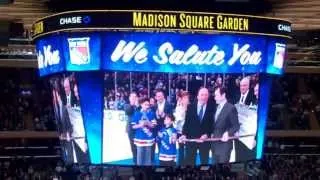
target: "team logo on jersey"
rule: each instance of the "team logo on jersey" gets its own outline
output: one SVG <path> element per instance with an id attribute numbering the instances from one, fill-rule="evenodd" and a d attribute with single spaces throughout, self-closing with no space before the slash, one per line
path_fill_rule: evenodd
<path id="1" fill-rule="evenodd" d="M 90 53 L 89 42 L 90 38 L 89 37 L 85 37 L 83 38 L 68 38 L 69 48 L 70 60 L 71 64 L 76 65 L 90 64 Z"/>

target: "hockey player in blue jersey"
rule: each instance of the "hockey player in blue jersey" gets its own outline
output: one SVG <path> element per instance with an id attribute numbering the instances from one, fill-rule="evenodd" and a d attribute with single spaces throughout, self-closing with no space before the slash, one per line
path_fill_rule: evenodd
<path id="1" fill-rule="evenodd" d="M 140 111 L 136 111 L 132 119 L 132 120 L 131 124 L 133 129 L 135 129 L 134 143 L 136 145 L 137 149 L 137 165 L 152 165 L 152 146 L 154 145 L 155 141 L 155 136 L 153 132 L 153 129 L 156 125 L 155 113 L 150 110 L 149 98 L 142 98 L 140 101 L 141 110 Z"/>
<path id="2" fill-rule="evenodd" d="M 164 120 L 164 123 L 165 127 L 161 129 L 158 133 L 158 140 L 160 141 L 159 154 L 160 165 L 163 166 L 174 166 L 177 164 L 175 163 L 177 150 L 176 148 L 177 134 L 177 130 L 173 127 L 174 117 L 173 115 L 169 114 L 167 114 Z"/>

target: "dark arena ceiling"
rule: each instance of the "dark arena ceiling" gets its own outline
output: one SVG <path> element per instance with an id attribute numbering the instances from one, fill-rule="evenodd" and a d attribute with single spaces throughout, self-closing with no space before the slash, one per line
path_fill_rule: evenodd
<path id="1" fill-rule="evenodd" d="M 187 0 L 183 1 L 179 0 L 164 0 L 160 1 L 140 0 L 122 0 L 116 1 L 90 0 L 89 4 L 87 0 L 49 0 L 47 3 L 49 9 L 54 12 L 58 12 L 71 10 L 84 9 L 146 9 L 169 10 L 176 10 L 193 11 L 226 12 L 232 13 L 253 14 L 260 14 L 271 10 L 271 3 L 267 1 L 263 0 L 224 0 L 202 1 Z"/>
<path id="2" fill-rule="evenodd" d="M 288 56 L 288 64 L 293 66 L 297 65 L 318 66 L 320 57 L 320 0 L 231 0 L 193 1 L 169 0 L 156 1 L 144 0 L 119 0 L 115 1 L 103 0 L 5 0 L 0 2 L 0 27 L 4 24 L 13 23 L 29 31 L 32 24 L 36 19 L 58 12 L 82 9 L 138 9 L 177 10 L 211 12 L 237 13 L 275 17 L 285 19 L 292 22 L 293 35 L 293 39 L 289 41 Z M 34 48 L 32 42 L 28 43 L 10 40 L 9 43 L 9 48 Z M 11 39 L 14 39 L 15 35 L 10 35 Z M 16 44 L 30 44 L 20 46 Z M 0 47 L 5 45 L 0 43 Z M 10 33 L 10 28 L 8 32 Z"/>

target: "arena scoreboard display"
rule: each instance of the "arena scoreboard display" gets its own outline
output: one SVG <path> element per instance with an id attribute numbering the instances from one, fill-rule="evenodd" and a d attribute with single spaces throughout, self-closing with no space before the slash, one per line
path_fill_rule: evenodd
<path id="1" fill-rule="evenodd" d="M 36 43 L 38 61 L 39 75 L 48 77 L 52 88 L 52 96 L 64 158 L 69 163 L 115 164 L 120 165 L 159 165 L 159 157 L 166 160 L 171 159 L 179 165 L 176 155 L 165 156 L 160 152 L 169 147 L 165 141 L 155 142 L 162 138 L 158 136 L 160 132 L 149 131 L 148 128 L 142 128 L 141 133 L 154 136 L 152 140 L 152 163 L 146 164 L 134 160 L 135 154 L 131 148 L 127 128 L 136 123 L 123 109 L 111 109 L 105 108 L 105 90 L 107 85 L 104 72 L 108 71 L 125 72 L 142 72 L 227 74 L 231 80 L 241 74 L 248 75 L 240 81 L 245 83 L 249 78 L 258 79 L 252 103 L 247 104 L 241 99 L 232 105 L 237 111 L 236 119 L 239 125 L 234 136 L 229 140 L 234 148 L 237 141 L 242 142 L 245 147 L 254 153 L 253 157 L 249 157 L 245 160 L 259 159 L 262 157 L 271 83 L 274 75 L 281 75 L 284 69 L 287 43 L 291 32 L 291 23 L 280 19 L 234 14 L 176 11 L 134 10 L 80 10 L 60 13 L 48 16 L 35 22 L 33 26 L 33 37 Z M 206 144 L 220 142 L 219 138 L 213 137 L 206 140 Z M 197 138 L 189 139 L 187 143 L 201 143 Z M 236 161 L 237 152 L 231 152 L 236 154 L 230 156 L 230 162 Z M 178 142 L 174 142 L 173 148 L 177 151 L 180 147 Z M 140 141 L 136 148 L 145 150 Z M 228 94 L 237 94 L 232 90 L 228 90 Z M 197 163 L 185 162 L 193 165 L 199 165 L 203 163 Z M 168 135 L 176 134 L 173 129 Z M 214 163 L 216 160 L 210 160 L 206 163 Z M 210 159 L 215 158 L 210 155 Z"/>

